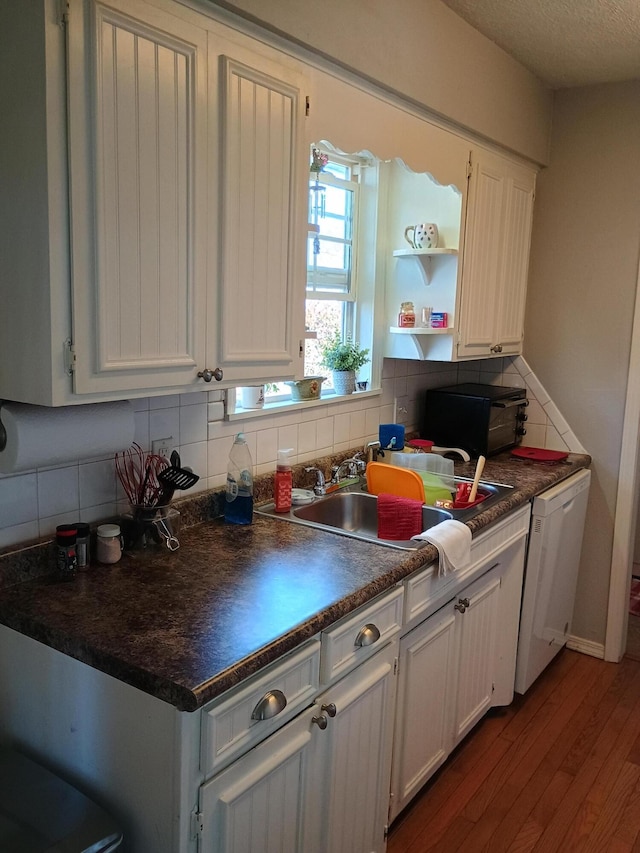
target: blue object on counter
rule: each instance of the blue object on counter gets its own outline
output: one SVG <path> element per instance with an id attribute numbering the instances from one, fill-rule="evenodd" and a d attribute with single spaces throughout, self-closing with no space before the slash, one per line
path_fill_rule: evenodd
<path id="1" fill-rule="evenodd" d="M 405 432 L 405 427 L 400 424 L 379 424 L 379 440 L 382 449 L 402 450 L 404 448 Z"/>

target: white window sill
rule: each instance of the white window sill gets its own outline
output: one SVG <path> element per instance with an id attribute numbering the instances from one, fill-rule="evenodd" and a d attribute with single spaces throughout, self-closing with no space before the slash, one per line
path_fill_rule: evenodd
<path id="1" fill-rule="evenodd" d="M 324 396 L 317 400 L 301 401 L 285 401 L 266 403 L 262 409 L 244 409 L 238 405 L 234 412 L 226 412 L 225 420 L 232 421 L 245 420 L 253 418 L 288 412 L 303 409 L 310 409 L 335 403 L 351 402 L 365 398 L 378 396 L 382 393 L 381 389 L 373 389 L 365 391 L 357 391 L 349 395 L 339 395 L 331 394 Z"/>

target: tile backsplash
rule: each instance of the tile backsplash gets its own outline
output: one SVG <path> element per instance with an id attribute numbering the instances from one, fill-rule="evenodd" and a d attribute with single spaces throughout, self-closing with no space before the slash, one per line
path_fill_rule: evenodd
<path id="1" fill-rule="evenodd" d="M 145 451 L 151 449 L 153 441 L 171 436 L 183 463 L 201 476 L 193 491 L 222 487 L 226 479 L 227 459 L 235 433 L 245 432 L 257 475 L 274 471 L 278 448 L 294 447 L 294 464 L 347 450 L 377 439 L 379 423 L 401 422 L 409 429 L 417 429 L 420 394 L 430 388 L 467 381 L 519 387 L 527 386 L 529 401 L 526 443 L 538 447 L 585 452 L 578 440 L 523 358 L 517 357 L 457 364 L 384 359 L 381 394 L 360 396 L 282 412 L 262 411 L 253 418 L 229 421 L 224 419 L 224 391 L 216 391 L 133 400 L 136 427 L 135 438 Z M 117 479 L 113 457 L 84 460 L 58 467 L 42 468 L 13 475 L 0 475 L 0 549 L 54 534 L 56 524 L 77 520 L 96 522 L 114 515 L 126 508 L 121 487 Z"/>

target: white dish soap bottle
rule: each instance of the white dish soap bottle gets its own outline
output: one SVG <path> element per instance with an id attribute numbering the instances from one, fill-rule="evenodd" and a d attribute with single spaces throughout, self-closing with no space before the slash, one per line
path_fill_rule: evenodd
<path id="1" fill-rule="evenodd" d="M 225 511 L 224 516 L 226 522 L 236 524 L 251 524 L 253 515 L 253 487 L 252 458 L 243 433 L 237 433 L 229 456 L 227 476 Z"/>

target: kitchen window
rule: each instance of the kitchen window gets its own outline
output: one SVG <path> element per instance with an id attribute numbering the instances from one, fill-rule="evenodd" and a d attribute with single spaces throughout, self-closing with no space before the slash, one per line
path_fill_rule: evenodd
<path id="1" fill-rule="evenodd" d="M 307 271 L 305 313 L 306 334 L 304 360 L 304 376 L 322 375 L 328 377 L 322 386 L 322 396 L 333 392 L 331 372 L 321 365 L 321 345 L 338 331 L 343 338 L 349 337 L 373 351 L 373 282 L 368 284 L 359 273 L 361 268 L 360 259 L 365 252 L 375 257 L 375 231 L 360 228 L 363 217 L 372 218 L 366 208 L 377 208 L 377 167 L 373 158 L 356 155 L 350 156 L 339 153 L 326 142 L 311 146 L 308 206 Z M 266 388 L 265 399 L 272 402 L 286 399 L 289 395 L 281 382 Z M 316 162 L 321 158 L 321 171 L 314 171 L 314 151 Z M 368 177 L 366 194 L 362 193 L 365 173 Z M 370 363 L 365 369 L 369 378 Z"/>
<path id="2" fill-rule="evenodd" d="M 357 159 L 341 156 L 334 152 L 326 153 L 318 147 L 312 145 L 308 208 L 307 271 L 305 325 L 310 334 L 305 343 L 304 375 L 312 375 L 328 373 L 321 365 L 321 345 L 338 331 L 342 337 L 353 336 L 355 315 L 354 308 L 357 298 L 357 252 L 358 240 L 360 163 Z M 333 389 L 330 373 L 322 388 L 326 391 Z M 314 171 L 314 165 L 321 166 L 321 171 Z"/>

